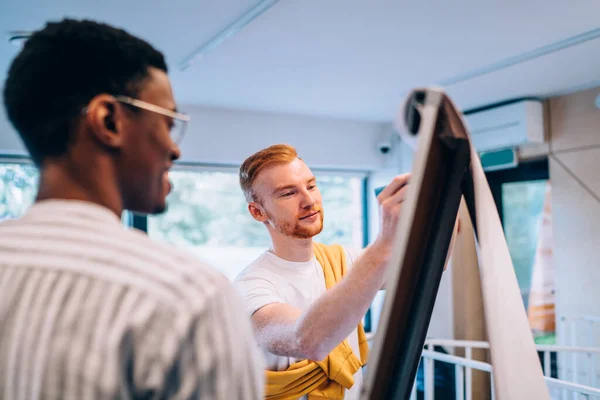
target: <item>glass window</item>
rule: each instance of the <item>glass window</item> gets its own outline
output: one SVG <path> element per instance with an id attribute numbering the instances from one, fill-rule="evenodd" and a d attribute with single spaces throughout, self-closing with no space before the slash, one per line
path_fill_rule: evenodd
<path id="1" fill-rule="evenodd" d="M 151 237 L 168 242 L 190 251 L 219 269 L 231 279 L 270 246 L 270 239 L 264 226 L 253 219 L 247 209 L 247 204 L 239 185 L 237 172 L 227 172 L 180 170 L 169 173 L 174 187 L 168 198 L 168 211 L 161 215 L 148 218 L 148 233 Z M 356 177 L 317 174 L 318 184 L 322 193 L 325 212 L 325 222 L 324 231 L 315 239 L 324 243 L 337 243 L 362 247 L 363 234 L 362 227 L 362 178 Z"/>
<path id="2" fill-rule="evenodd" d="M 0 163 L 0 221 L 8 219 L 17 218 L 24 214 L 27 209 L 33 204 L 36 196 L 39 177 L 39 173 L 37 169 L 33 164 L 23 163 Z M 125 225 L 130 225 L 131 214 L 124 212 L 121 219 Z"/>
<path id="3" fill-rule="evenodd" d="M 540 222 L 546 196 L 547 180 L 534 180 L 530 181 L 502 183 L 502 204 L 505 235 L 525 305 L 528 306 L 528 299 L 532 281 L 532 273 L 538 242 Z"/>
<path id="4" fill-rule="evenodd" d="M 37 192 L 38 172 L 36 168 L 31 164 L 9 163 L 0 163 L 0 221 L 8 219 L 20 217 L 34 201 Z"/>
<path id="5" fill-rule="evenodd" d="M 323 198 L 324 220 L 324 229 L 319 235 L 315 237 L 316 241 L 326 244 L 341 244 L 361 249 L 364 243 L 363 232 L 364 217 L 363 216 L 363 179 L 356 177 L 333 175 L 317 175 L 317 183 Z"/>

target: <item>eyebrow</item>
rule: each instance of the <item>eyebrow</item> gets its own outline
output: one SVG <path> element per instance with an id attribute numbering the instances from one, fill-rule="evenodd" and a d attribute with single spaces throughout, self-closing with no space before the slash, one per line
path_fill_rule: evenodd
<path id="1" fill-rule="evenodd" d="M 284 185 L 286 186 L 281 186 L 277 187 L 273 190 L 273 194 L 283 191 L 287 189 L 292 189 L 296 186 L 294 185 Z M 306 183 L 308 184 L 317 182 L 316 181 L 316 177 L 312 176 L 314 177 L 310 178 Z"/>

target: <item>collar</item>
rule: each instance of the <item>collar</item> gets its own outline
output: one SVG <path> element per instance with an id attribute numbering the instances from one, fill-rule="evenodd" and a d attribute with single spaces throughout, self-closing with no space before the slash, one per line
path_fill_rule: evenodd
<path id="1" fill-rule="evenodd" d="M 26 215 L 33 217 L 38 216 L 47 215 L 77 217 L 97 222 L 112 223 L 122 225 L 121 219 L 109 209 L 99 204 L 85 201 L 77 200 L 50 199 L 37 202 L 32 205 L 27 212 Z"/>

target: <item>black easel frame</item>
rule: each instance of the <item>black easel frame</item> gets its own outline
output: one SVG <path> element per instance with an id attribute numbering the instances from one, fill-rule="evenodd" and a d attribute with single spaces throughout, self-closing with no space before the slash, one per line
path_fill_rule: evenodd
<path id="1" fill-rule="evenodd" d="M 464 196 L 474 228 L 476 223 L 473 181 L 471 171 L 471 152 L 469 139 L 458 113 L 444 93 L 434 90 L 414 90 L 403 109 L 405 123 L 409 132 L 418 136 L 419 144 L 415 158 L 409 192 L 397 235 L 398 246 L 390 261 L 386 296 L 382 314 L 361 394 L 361 399 L 408 399 L 411 393 L 453 233 L 461 198 Z"/>

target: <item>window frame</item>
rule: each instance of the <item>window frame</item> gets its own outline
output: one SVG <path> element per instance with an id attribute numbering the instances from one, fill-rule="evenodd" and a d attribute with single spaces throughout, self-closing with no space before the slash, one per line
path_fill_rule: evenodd
<path id="1" fill-rule="evenodd" d="M 502 195 L 502 185 L 505 183 L 512 183 L 537 180 L 550 180 L 548 157 L 541 158 L 520 162 L 517 167 L 508 169 L 486 172 L 486 178 L 493 196 L 502 225 L 504 228 L 503 202 Z"/>
<path id="2" fill-rule="evenodd" d="M 328 168 L 311 168 L 315 175 L 333 175 L 360 179 L 361 184 L 362 236 L 362 248 L 366 247 L 369 243 L 370 205 L 371 198 L 370 193 L 369 171 Z M 215 164 L 191 162 L 176 162 L 172 170 L 177 171 L 204 172 L 220 172 L 237 174 L 239 171 L 239 165 L 231 164 Z M 134 228 L 147 234 L 148 232 L 148 215 L 127 212 L 124 218 L 125 225 Z M 30 165 L 35 165 L 29 157 L 17 155 L 0 154 L 0 164 L 4 163 Z M 364 327 L 366 332 L 371 332 L 372 328 L 371 323 L 371 309 L 370 307 L 364 318 Z"/>
<path id="3" fill-rule="evenodd" d="M 315 176 L 322 175 L 334 175 L 343 177 L 356 178 L 360 179 L 362 188 L 361 199 L 362 219 L 361 223 L 362 237 L 362 245 L 364 249 L 368 244 L 368 228 L 369 224 L 368 205 L 368 172 L 360 170 L 353 170 L 326 168 L 311 168 Z M 177 162 L 171 170 L 172 171 L 207 172 L 214 172 L 233 173 L 237 175 L 239 172 L 239 165 L 181 162 Z M 133 214 L 132 225 L 133 226 L 147 233 L 147 216 L 143 215 Z"/>
<path id="4" fill-rule="evenodd" d="M 32 159 L 26 156 L 20 155 L 0 154 L 0 164 L 10 164 L 25 165 L 32 166 L 38 169 Z M 146 231 L 145 225 L 145 220 L 142 216 L 132 213 L 128 211 L 124 211 L 125 215 L 123 219 L 124 225 L 128 227 L 134 227 Z"/>
<path id="5" fill-rule="evenodd" d="M 4 154 L 0 154 L 0 164 L 13 164 L 34 165 L 33 161 L 28 157 L 17 155 Z"/>
<path id="6" fill-rule="evenodd" d="M 369 175 L 368 171 L 328 168 L 311 168 L 315 175 L 321 174 L 326 175 L 333 175 L 357 178 L 361 179 L 362 185 L 361 205 L 362 213 L 362 234 L 363 238 L 362 243 L 363 247 L 367 246 L 369 242 L 369 235 L 368 228 L 369 224 L 368 201 L 368 179 Z M 187 162 L 176 162 L 172 170 L 177 171 L 206 172 L 216 172 L 233 173 L 237 174 L 239 170 L 239 165 L 231 164 L 222 164 Z M 127 225 L 147 233 L 148 229 L 148 220 L 147 215 L 128 212 L 126 217 Z M 33 161 L 29 157 L 21 155 L 0 154 L 0 164 L 13 164 L 34 165 Z"/>

